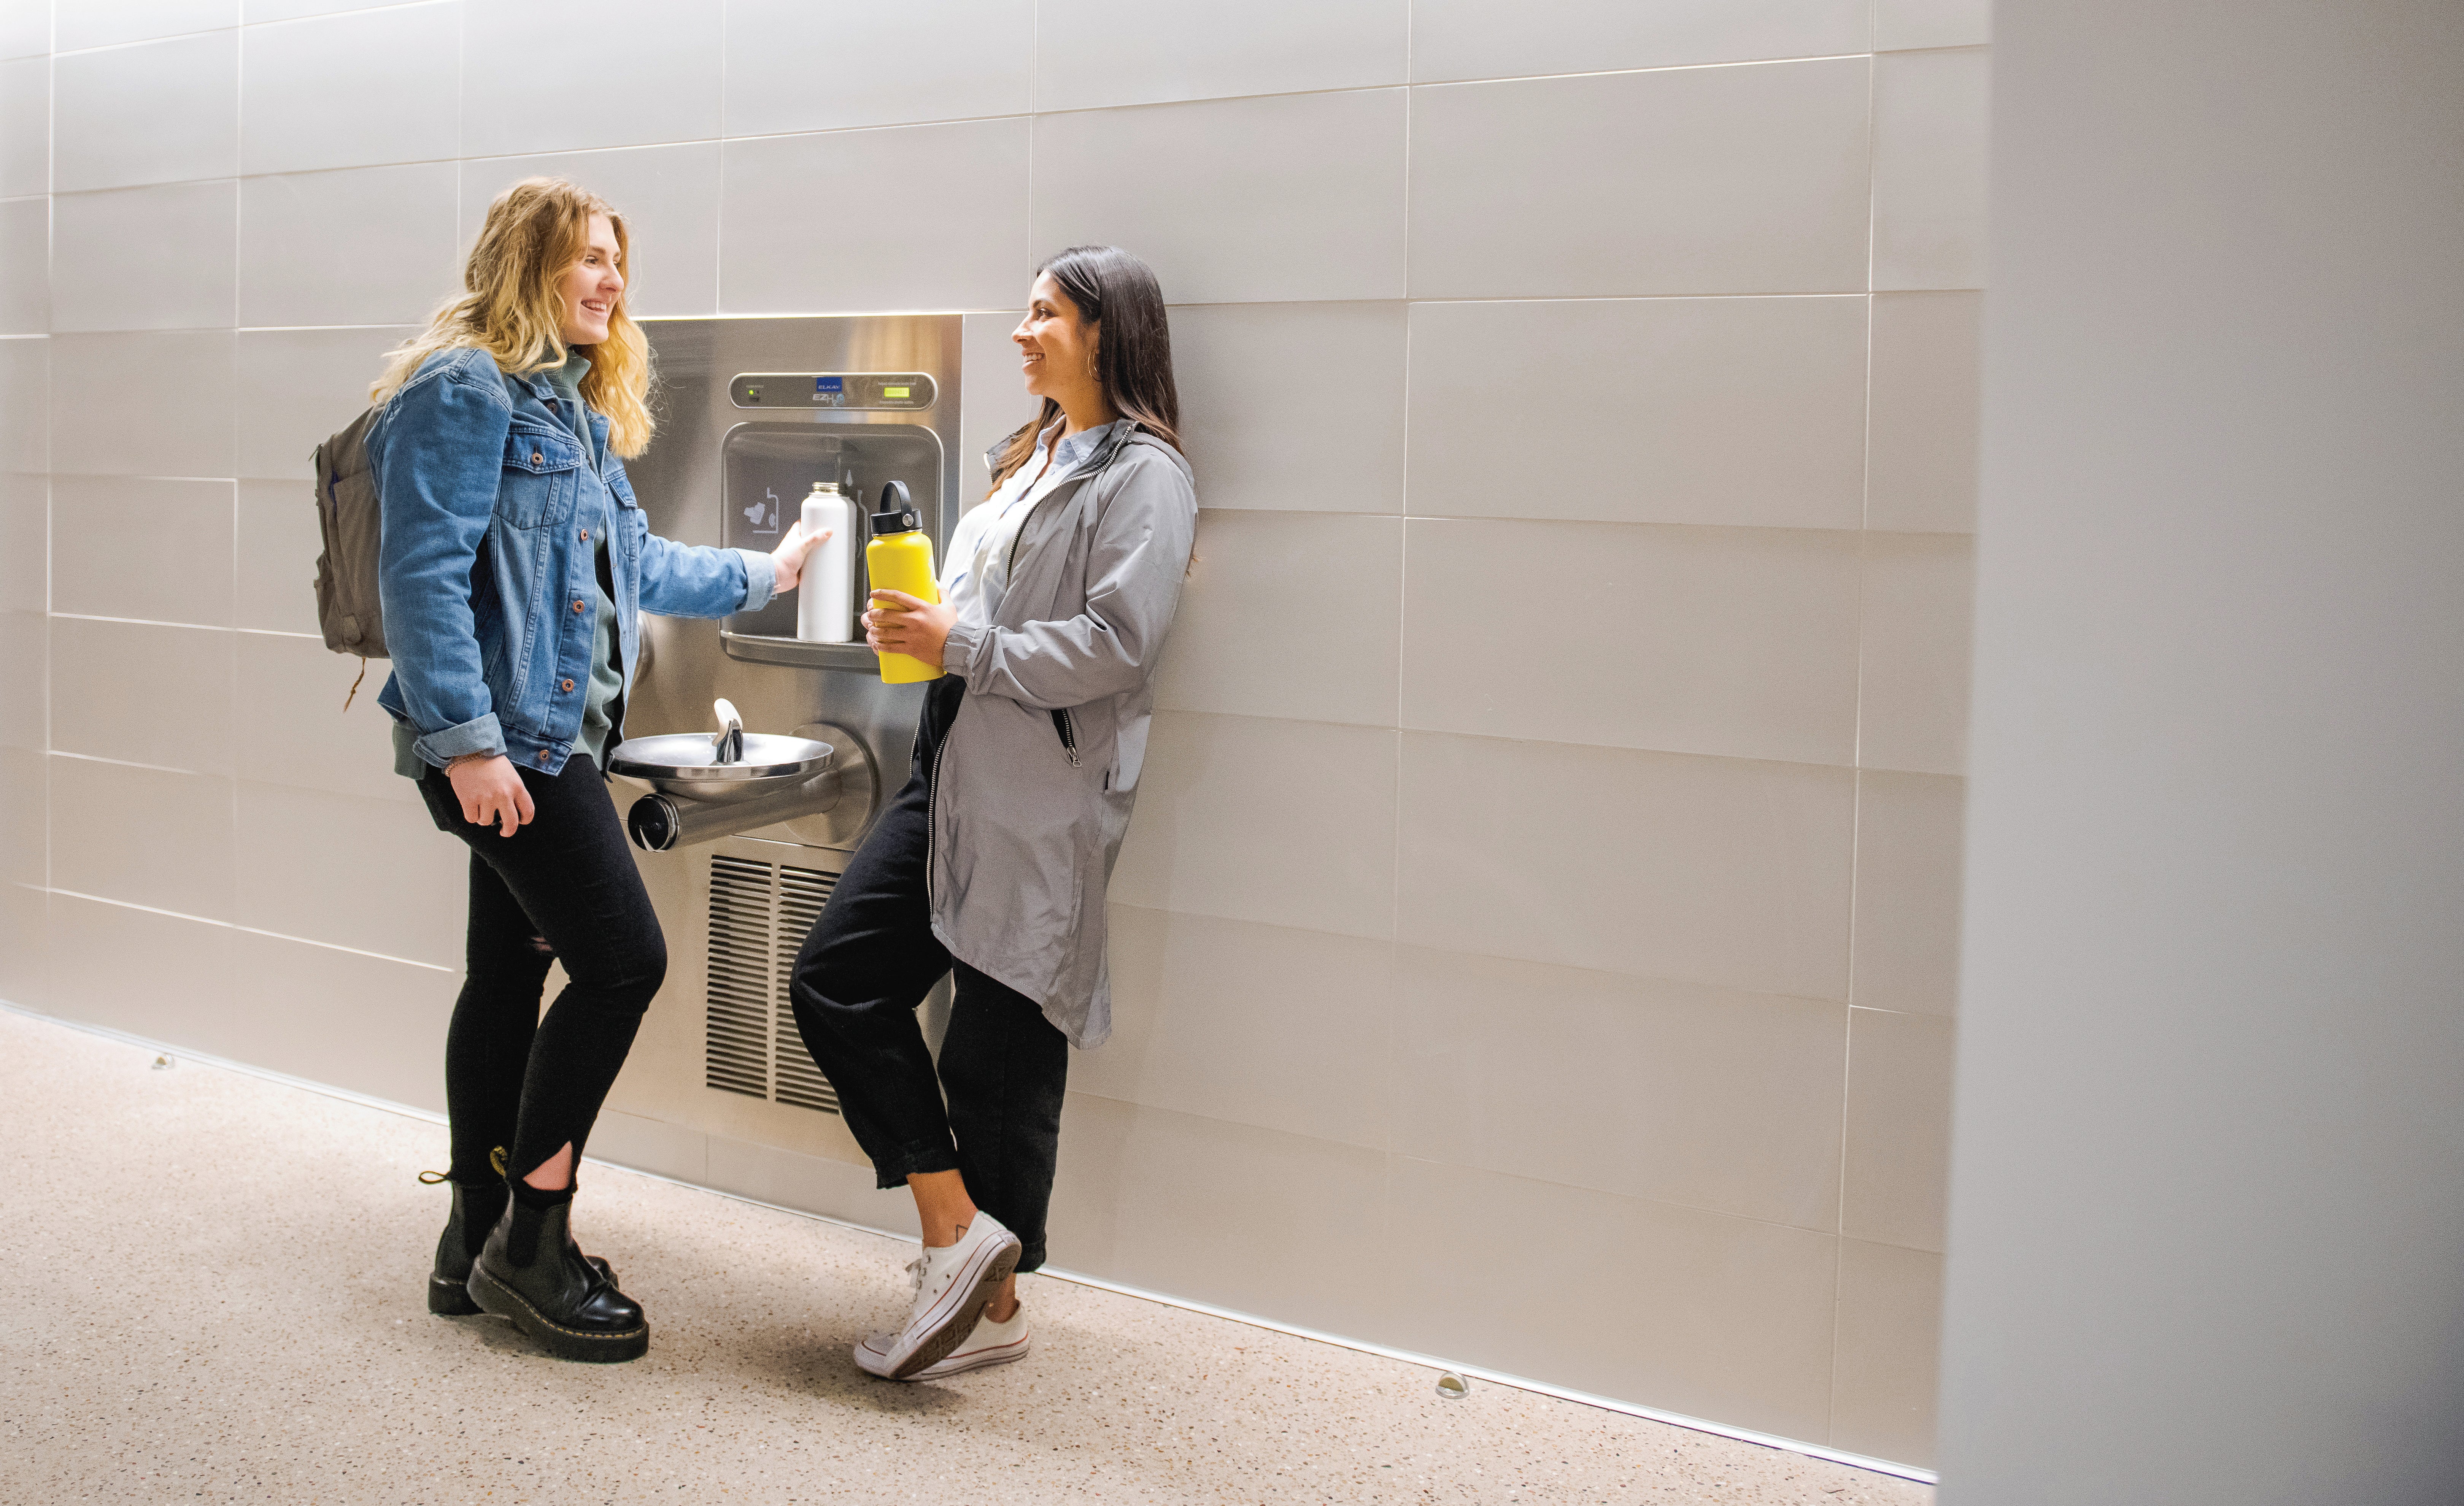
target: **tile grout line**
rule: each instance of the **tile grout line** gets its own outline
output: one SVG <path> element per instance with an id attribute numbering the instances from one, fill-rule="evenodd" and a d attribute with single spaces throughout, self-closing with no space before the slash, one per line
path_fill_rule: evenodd
<path id="1" fill-rule="evenodd" d="M 243 33 L 248 32 L 392 11 L 414 9 L 432 4 L 437 0 L 396 0 L 392 3 L 363 6 L 356 9 L 251 22 L 243 19 L 231 25 L 202 28 L 63 50 L 56 47 L 56 20 L 52 56 L 82 56 L 129 50 L 164 42 L 185 40 L 229 33 Z"/>
<path id="2" fill-rule="evenodd" d="M 1155 710 L 1177 716 L 1221 718 L 1258 722 L 1279 722 L 1369 732 L 1391 731 L 1403 735 L 1456 737 L 1494 743 L 1510 743 L 1650 757 L 1775 765 L 1794 769 L 1852 775 L 1866 771 L 1862 766 L 1761 754 L 1662 748 L 1468 731 L 1457 728 L 1408 726 L 1391 728 L 1378 724 L 1252 711 L 1233 711 L 1158 705 Z M 1876 768 L 1871 772 L 1930 774 L 1935 771 Z M 1963 775 L 1936 775 L 1956 778 Z"/>
<path id="3" fill-rule="evenodd" d="M 1179 99 L 1100 105 L 1045 111 L 1035 106 L 1032 72 L 1028 111 L 913 120 L 882 121 L 803 130 L 697 136 L 654 142 L 628 142 L 441 158 L 414 158 L 211 176 L 207 178 L 160 180 L 64 190 L 72 193 L 105 192 L 190 182 L 305 175 L 385 167 L 444 164 L 626 151 L 649 151 L 714 142 L 755 142 L 1035 119 L 1051 116 L 1173 108 L 1400 90 L 1408 93 L 1423 89 L 1549 83 L 1564 80 L 1843 61 L 1873 58 L 1873 54 L 1832 54 L 1802 56 L 1673 64 L 1637 68 L 1377 84 L 1358 84 L 1317 89 L 1207 96 Z M 457 51 L 457 142 L 464 88 Z M 1977 51 L 1979 47 L 1909 51 Z"/>
<path id="4" fill-rule="evenodd" d="M 1312 308 L 1355 304 L 1480 308 L 1519 305 L 1598 303 L 1644 303 L 1862 299 L 1878 295 L 1863 290 L 1769 290 L 1577 294 L 1435 295 L 1364 298 L 1351 296 L 1191 300 L 1166 303 L 1169 310 Z M 121 336 L 297 333 L 421 327 L 424 316 L 341 321 L 209 325 L 139 325 L 60 329 L 0 334 L 0 342 Z M 712 314 L 693 312 L 636 315 L 644 323 L 825 316 L 890 316 L 907 314 L 1006 313 L 1006 309 L 937 306 L 771 310 Z M 1895 295 L 1979 294 L 1978 288 L 1886 289 Z M 231 180 L 194 180 L 148 186 L 180 186 Z M 1969 530 L 1917 530 L 1921 532 L 1973 533 Z M 11 202 L 26 203 L 39 196 L 30 195 Z"/>
<path id="5" fill-rule="evenodd" d="M 1040 41 L 1041 30 L 1041 0 L 1029 0 L 1030 44 L 1028 52 L 1026 133 L 1027 137 L 1025 196 L 1023 226 L 1027 243 L 1025 254 L 1030 261 L 1041 254 L 1035 241 L 1035 173 L 1038 129 L 1040 118 L 1038 91 L 1041 72 Z M 962 320 L 961 333 L 962 362 L 964 346 L 964 329 Z M 1167 330 L 1169 324 L 1167 304 Z"/>
<path id="6" fill-rule="evenodd" d="M 1068 1087 L 1067 1095 L 1151 1114 L 1169 1115 L 1199 1123 L 1318 1145 L 1379 1158 L 1382 1176 L 1391 1177 L 1396 1166 L 1414 1164 L 1504 1179 L 1541 1188 L 1753 1226 L 1759 1229 L 1831 1239 L 1836 1245 L 1846 1238 L 1833 1230 L 1665 1196 L 1617 1190 L 1592 1183 L 1569 1181 L 1399 1150 L 1335 1135 L 1294 1129 L 1080 1087 Z M 1881 1239 L 1859 1239 L 1855 1242 L 1939 1255 L 1921 1246 Z"/>
<path id="7" fill-rule="evenodd" d="M 1858 880 L 1863 809 L 1862 750 L 1866 586 L 1866 552 L 1863 535 L 1871 521 L 1871 463 L 1873 412 L 1874 246 L 1877 223 L 1875 144 L 1875 61 L 1869 53 L 1867 64 L 1867 161 L 1868 263 L 1865 275 L 1863 419 L 1860 430 L 1860 507 L 1857 564 L 1856 666 L 1853 697 L 1851 806 L 1846 992 L 1849 1002 L 1841 1015 L 1839 1157 L 1836 1209 L 1831 1336 L 1831 1384 L 1825 1396 L 1826 1439 L 1836 1433 L 1840 1364 L 1841 1298 L 1844 1280 L 1848 1176 L 1854 1076 L 1853 1050 L 1858 926 L 1861 896 Z M 1878 40 L 1880 0 L 1868 7 L 1869 46 Z"/>
<path id="8" fill-rule="evenodd" d="M 89 763 L 164 773 L 188 777 L 236 779 L 236 775 L 213 771 L 169 766 L 51 748 L 44 750 L 41 755 L 47 758 L 58 758 Z"/>
<path id="9" fill-rule="evenodd" d="M 43 831 L 41 871 L 44 884 L 43 924 L 47 960 L 51 906 L 50 886 L 55 878 L 55 813 L 51 799 L 52 753 L 55 731 L 53 711 L 53 635 L 50 617 L 55 604 L 55 459 L 51 433 L 55 393 L 52 351 L 48 344 L 43 353 L 44 381 L 42 385 L 44 564 L 41 707 Z M 56 160 L 59 146 L 56 32 L 57 16 L 55 5 L 48 17 L 47 42 L 53 50 L 45 56 L 46 108 L 44 184 L 45 243 L 43 306 L 46 340 L 55 316 L 54 291 L 56 251 Z"/>
<path id="10" fill-rule="evenodd" d="M 1403 468 L 1398 493 L 1397 535 L 1397 678 L 1391 709 L 1395 732 L 1392 748 L 1393 797 L 1391 802 L 1389 941 L 1399 941 L 1402 882 L 1401 848 L 1403 837 L 1403 694 L 1409 648 L 1409 587 L 1412 530 L 1410 526 L 1411 357 L 1412 322 L 1408 300 L 1403 309 L 1403 339 L 1399 355 Z M 1407 295 L 1411 287 L 1411 159 L 1413 97 L 1407 90 L 1403 98 L 1403 187 L 1401 207 L 1402 287 Z M 1406 6 L 1405 77 L 1411 74 L 1411 12 Z"/>
<path id="11" fill-rule="evenodd" d="M 43 189 L 45 227 L 43 308 L 45 329 L 38 338 L 49 340 L 55 315 L 54 304 L 55 267 L 56 255 L 56 161 L 59 138 L 58 120 L 57 55 L 55 51 L 45 58 L 46 106 Z M 50 434 L 53 401 L 51 351 L 44 352 L 43 412 L 43 463 L 46 478 L 45 500 L 45 612 L 51 609 L 51 539 L 53 535 L 49 480 L 55 466 Z M 56 13 L 51 19 L 52 39 L 55 40 Z M 45 699 L 47 744 L 48 740 L 48 687 Z"/>
<path id="12" fill-rule="evenodd" d="M 1391 1246 L 1399 1218 L 1398 1189 L 1401 1161 L 1396 1146 L 1396 1099 L 1399 1074 L 1397 1037 L 1402 1009 L 1400 971 L 1403 816 L 1403 690 L 1409 647 L 1410 471 L 1412 320 L 1408 296 L 1412 290 L 1412 127 L 1415 94 L 1407 87 L 1403 95 L 1403 147 L 1400 242 L 1402 251 L 1403 338 L 1399 353 L 1403 463 L 1397 492 L 1397 678 L 1391 710 L 1395 726 L 1391 754 L 1394 784 L 1391 801 L 1389 934 L 1384 946 L 1386 986 L 1383 1032 L 1384 1055 L 1380 1127 L 1385 1152 L 1380 1161 L 1380 1236 Z M 1404 79 L 1412 78 L 1414 6 L 1405 5 Z"/>
<path id="13" fill-rule="evenodd" d="M 451 975 L 460 971 L 455 968 L 242 924 L 45 884 L 39 889 L 48 896 L 77 899 L 116 908 L 146 913 L 240 933 L 251 934 Z M 255 1070 L 234 1062 L 233 1068 L 246 1071 Z"/>
<path id="14" fill-rule="evenodd" d="M 1476 958 L 1588 974 L 1638 984 L 1664 984 L 1746 995 L 1753 998 L 1845 1009 L 1853 1007 L 1880 1014 L 1906 1015 L 1930 1018 L 1950 1018 L 1915 1009 L 1887 1010 L 1866 1005 L 1851 1006 L 1847 999 L 1781 992 L 1732 983 L 1661 973 L 1628 971 L 1599 966 L 1509 955 L 1434 945 L 1186 908 L 1177 908 L 1131 900 L 1111 899 L 1109 906 L 1159 915 L 1215 922 L 1375 945 L 1431 952 L 1449 957 Z"/>
<path id="15" fill-rule="evenodd" d="M 242 279 L 245 273 L 246 196 L 236 180 L 231 189 L 233 274 L 230 314 L 234 332 L 231 348 L 233 395 L 228 439 L 231 469 L 234 472 L 231 496 L 231 544 L 230 585 L 231 616 L 235 622 L 240 615 L 239 514 L 236 474 L 241 469 L 238 450 L 241 424 L 241 404 L 237 400 L 238 372 L 236 329 L 240 321 Z M 243 102 L 246 95 L 246 50 L 241 33 L 233 41 L 232 164 L 240 167 L 244 144 Z M 235 640 L 234 650 L 226 666 L 227 704 L 236 711 L 241 702 Z M 238 779 L 231 778 L 225 792 L 228 817 L 234 835 L 240 828 L 241 816 Z M 239 842 L 233 839 L 226 853 L 230 870 L 225 880 L 235 896 L 238 885 Z"/>

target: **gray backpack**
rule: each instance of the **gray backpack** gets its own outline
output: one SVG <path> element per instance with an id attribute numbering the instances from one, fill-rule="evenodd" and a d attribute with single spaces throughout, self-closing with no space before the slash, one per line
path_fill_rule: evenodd
<path id="1" fill-rule="evenodd" d="M 365 435 L 379 409 L 371 407 L 318 447 L 314 456 L 316 500 L 322 544 L 314 583 L 320 627 L 329 651 L 360 656 L 363 680 L 366 660 L 386 658 L 379 587 L 382 521 L 377 489 L 364 446 Z M 352 696 L 361 682 L 354 679 Z"/>

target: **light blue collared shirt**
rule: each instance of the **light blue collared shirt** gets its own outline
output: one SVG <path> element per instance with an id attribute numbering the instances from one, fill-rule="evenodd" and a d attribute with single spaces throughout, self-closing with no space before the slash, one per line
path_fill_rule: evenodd
<path id="1" fill-rule="evenodd" d="M 964 514 L 955 529 L 939 582 L 943 600 L 953 606 L 960 622 L 989 624 L 1005 595 L 1010 560 L 1021 529 L 1038 502 L 1070 475 L 1101 446 L 1122 420 L 1059 438 L 1066 420 L 1057 420 L 1041 433 L 1036 453 L 1015 470 L 990 497 Z"/>

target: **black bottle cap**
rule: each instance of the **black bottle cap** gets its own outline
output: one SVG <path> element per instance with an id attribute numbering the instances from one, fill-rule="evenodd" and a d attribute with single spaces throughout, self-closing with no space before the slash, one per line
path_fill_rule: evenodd
<path id="1" fill-rule="evenodd" d="M 880 494 L 877 511 L 871 514 L 871 530 L 875 535 L 914 531 L 920 526 L 920 520 L 913 506 L 908 490 L 903 483 L 894 480 L 885 484 Z"/>

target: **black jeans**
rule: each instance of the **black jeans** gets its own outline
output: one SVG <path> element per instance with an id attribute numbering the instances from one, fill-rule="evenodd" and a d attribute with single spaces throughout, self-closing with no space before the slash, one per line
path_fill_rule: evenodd
<path id="1" fill-rule="evenodd" d="M 508 1146 L 508 1175 L 522 1176 L 570 1143 L 578 1161 L 598 1113 L 629 1051 L 643 1015 L 665 978 L 665 941 L 600 772 L 587 753 L 576 753 L 556 776 L 519 769 L 537 814 L 511 838 L 467 821 L 445 773 L 431 768 L 418 782 L 436 824 L 472 846 L 465 981 L 448 1030 L 446 1073 L 454 1180 L 473 1183 L 491 1176 L 491 1149 Z M 569 980 L 542 1019 L 539 1007 L 548 968 L 561 961 Z"/>
<path id="2" fill-rule="evenodd" d="M 804 1044 L 839 1094 L 846 1124 L 873 1162 L 881 1189 L 901 1188 L 909 1174 L 957 1169 L 973 1201 L 1018 1235 L 1023 1246 L 1018 1271 L 1033 1271 L 1045 1261 L 1046 1216 L 1054 1177 L 1069 1047 L 1034 1000 L 952 957 L 932 933 L 926 880 L 931 762 L 964 693 L 963 681 L 945 676 L 928 691 L 911 777 L 854 855 L 797 958 L 790 998 Z M 955 1006 L 935 1069 L 914 1012 L 943 973 L 955 973 Z"/>

